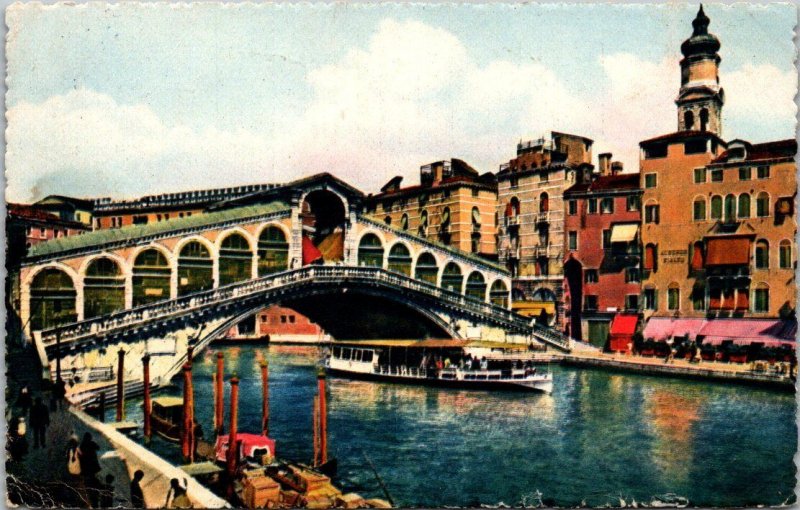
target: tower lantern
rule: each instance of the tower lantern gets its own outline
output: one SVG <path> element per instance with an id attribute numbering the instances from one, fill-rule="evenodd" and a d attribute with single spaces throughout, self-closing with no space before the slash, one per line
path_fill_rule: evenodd
<path id="1" fill-rule="evenodd" d="M 681 51 L 684 56 L 680 63 L 681 69 L 681 86 L 676 102 L 678 109 L 678 131 L 708 131 L 722 137 L 721 113 L 724 102 L 724 92 L 719 83 L 718 69 L 721 59 L 718 53 L 721 45 L 717 37 L 707 31 L 710 19 L 705 15 L 702 4 L 693 22 L 693 34 L 681 44 Z"/>

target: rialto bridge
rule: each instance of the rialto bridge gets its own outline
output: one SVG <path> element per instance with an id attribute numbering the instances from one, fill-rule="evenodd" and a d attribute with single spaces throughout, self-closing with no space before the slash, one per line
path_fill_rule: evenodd
<path id="1" fill-rule="evenodd" d="M 119 349 L 134 359 L 125 365 L 125 379 L 141 379 L 141 355 L 151 354 L 151 371 L 156 384 L 167 382 L 185 360 L 189 344 L 197 351 L 238 321 L 273 303 L 291 307 L 310 317 L 336 339 L 415 338 L 465 338 L 515 343 L 542 342 L 561 349 L 569 349 L 569 340 L 510 311 L 510 276 L 504 269 L 478 257 L 424 239 L 361 214 L 362 193 L 330 175 L 323 174 L 220 204 L 203 214 L 146 225 L 133 226 L 56 239 L 33 247 L 20 270 L 20 317 L 26 337 L 35 344 L 45 370 L 53 378 L 56 357 L 60 359 L 63 375 L 84 381 L 101 380 L 114 370 Z"/>

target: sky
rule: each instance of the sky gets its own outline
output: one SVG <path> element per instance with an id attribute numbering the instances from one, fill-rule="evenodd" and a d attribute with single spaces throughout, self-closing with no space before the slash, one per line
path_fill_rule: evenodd
<path id="1" fill-rule="evenodd" d="M 16 4 L 7 10 L 7 201 L 30 202 L 51 194 L 122 198 L 154 193 L 291 180 L 319 172 L 330 172 L 370 194 L 395 175 L 403 175 L 405 184 L 417 184 L 420 165 L 448 158 L 464 159 L 481 172 L 493 171 L 515 156 L 516 143 L 558 131 L 594 138 L 594 153 L 611 152 L 632 172 L 638 169 L 638 141 L 677 130 L 676 98 L 680 82 L 680 43 L 690 35 L 698 4 L 627 5 L 391 4 L 117 4 L 40 5 Z M 797 75 L 793 31 L 798 16 L 794 5 L 705 5 L 711 31 L 722 40 L 720 78 L 726 94 L 722 137 L 760 142 L 795 137 Z"/>

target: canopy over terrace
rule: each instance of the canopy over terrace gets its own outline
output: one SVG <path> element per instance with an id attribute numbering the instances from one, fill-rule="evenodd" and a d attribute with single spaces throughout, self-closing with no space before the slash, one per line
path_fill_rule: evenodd
<path id="1" fill-rule="evenodd" d="M 687 337 L 707 345 L 719 345 L 726 341 L 742 345 L 760 343 L 767 347 L 786 345 L 794 346 L 797 329 L 796 319 L 699 319 L 651 318 L 644 329 L 643 336 L 647 339 L 662 341 L 676 337 Z"/>

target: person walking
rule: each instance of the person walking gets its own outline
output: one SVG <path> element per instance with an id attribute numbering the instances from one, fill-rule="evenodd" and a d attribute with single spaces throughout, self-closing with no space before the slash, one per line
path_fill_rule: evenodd
<path id="1" fill-rule="evenodd" d="M 16 406 L 21 408 L 23 414 L 27 414 L 31 406 L 31 397 L 28 386 L 26 385 L 21 388 L 16 402 Z"/>
<path id="2" fill-rule="evenodd" d="M 192 508 L 191 502 L 187 495 L 188 481 L 184 478 L 184 486 L 181 486 L 179 481 L 176 477 L 170 480 L 170 486 L 165 503 L 165 508 L 179 508 L 181 509 Z"/>
<path id="3" fill-rule="evenodd" d="M 51 411 L 60 410 L 63 401 L 66 395 L 66 385 L 65 381 L 60 377 L 55 383 L 52 389 L 51 394 Z"/>
<path id="4" fill-rule="evenodd" d="M 130 495 L 132 508 L 145 508 L 143 491 L 140 485 L 145 473 L 141 470 L 137 470 L 134 474 L 133 478 L 130 484 Z"/>
<path id="5" fill-rule="evenodd" d="M 49 410 L 43 403 L 41 397 L 37 396 L 34 403 L 30 411 L 30 425 L 33 431 L 34 439 L 34 449 L 38 449 L 40 445 L 45 448 L 46 428 L 50 425 Z"/>

